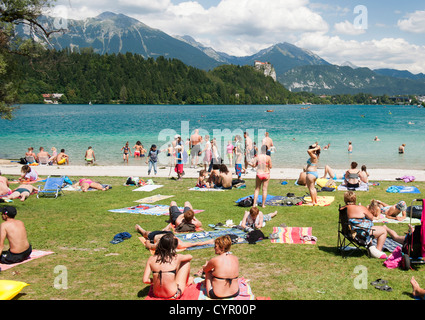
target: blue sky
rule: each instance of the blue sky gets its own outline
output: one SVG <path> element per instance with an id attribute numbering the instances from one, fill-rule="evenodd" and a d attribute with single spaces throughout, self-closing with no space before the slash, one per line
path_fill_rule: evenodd
<path id="1" fill-rule="evenodd" d="M 410 71 L 414 73 L 425 72 L 425 2 L 417 0 L 364 0 L 360 1 L 338 0 L 149 0 L 57 0 L 53 13 L 73 19 L 84 19 L 108 11 L 125 14 L 137 19 L 151 27 L 159 29 L 171 35 L 189 35 L 199 42 L 216 50 L 238 56 L 250 55 L 277 43 L 288 42 L 314 52 L 332 64 L 341 64 L 348 61 L 360 67 L 379 68 L 393 68 Z"/>

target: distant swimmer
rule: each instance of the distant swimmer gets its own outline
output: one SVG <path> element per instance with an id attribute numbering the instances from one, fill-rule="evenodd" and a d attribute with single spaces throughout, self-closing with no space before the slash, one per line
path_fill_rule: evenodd
<path id="1" fill-rule="evenodd" d="M 349 145 L 348 148 L 348 152 L 351 153 L 352 153 L 353 149 L 352 143 L 350 140 L 348 144 Z"/>
<path id="2" fill-rule="evenodd" d="M 379 141 L 381 140 L 377 137 L 379 136 L 375 136 L 374 141 Z"/>
<path id="3" fill-rule="evenodd" d="M 399 154 L 404 154 L 405 152 L 405 148 L 406 144 L 401 144 L 403 145 L 399 146 L 398 150 Z"/>
<path id="4" fill-rule="evenodd" d="M 410 121 L 407 123 L 410 125 L 414 125 L 414 123 Z"/>

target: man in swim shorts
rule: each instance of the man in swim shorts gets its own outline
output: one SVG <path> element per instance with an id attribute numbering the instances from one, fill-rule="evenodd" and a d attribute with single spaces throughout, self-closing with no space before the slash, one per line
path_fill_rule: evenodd
<path id="1" fill-rule="evenodd" d="M 69 164 L 69 157 L 66 153 L 65 155 L 65 149 L 61 149 L 61 152 L 58 154 L 57 159 L 57 163 L 58 165 L 62 165 L 66 163 L 68 166 Z"/>
<path id="2" fill-rule="evenodd" d="M 191 155 L 192 159 L 191 164 L 192 167 L 196 167 L 198 163 L 199 157 L 199 152 L 201 152 L 201 143 L 203 138 L 199 134 L 199 129 L 195 129 L 194 133 L 190 138 Z"/>
<path id="3" fill-rule="evenodd" d="M 20 201 L 25 201 L 33 192 L 38 191 L 39 191 L 39 189 L 30 184 L 20 184 L 18 188 L 14 189 L 10 195 L 6 197 L 6 198 L 10 200 L 12 199 L 16 199 L 20 198 Z"/>
<path id="4" fill-rule="evenodd" d="M 1 209 L 1 213 L 3 222 L 0 227 L 0 250 L 1 254 L 0 258 L 0 262 L 4 264 L 9 264 L 18 263 L 23 261 L 29 257 L 32 251 L 32 248 L 28 241 L 27 237 L 27 233 L 23 222 L 15 219 L 17 213 L 16 208 L 10 206 L 6 206 Z M 9 250 L 3 252 L 4 246 L 4 242 L 6 238 L 9 243 Z"/>

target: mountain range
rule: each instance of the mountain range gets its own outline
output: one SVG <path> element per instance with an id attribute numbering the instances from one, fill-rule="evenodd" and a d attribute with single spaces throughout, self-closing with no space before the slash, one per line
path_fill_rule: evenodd
<path id="1" fill-rule="evenodd" d="M 145 58 L 155 58 L 162 56 L 172 59 L 178 59 L 188 65 L 205 70 L 211 70 L 223 64 L 246 65 L 254 65 L 255 61 L 270 62 L 274 68 L 279 82 L 292 91 L 305 91 L 317 94 L 349 94 L 361 92 L 379 95 L 410 94 L 425 95 L 425 74 L 415 75 L 407 71 L 401 71 L 393 69 L 386 69 L 372 70 L 368 68 L 359 68 L 348 62 L 340 66 L 333 65 L 312 52 L 288 43 L 278 43 L 251 56 L 239 57 L 229 55 L 204 46 L 189 36 L 171 36 L 157 29 L 152 28 L 141 22 L 125 15 L 108 12 L 104 12 L 96 17 L 83 20 L 67 20 L 67 28 L 64 32 L 54 33 L 49 37 L 52 48 L 59 49 L 70 48 L 77 51 L 90 46 L 96 53 L 107 54 L 131 52 L 141 55 Z M 52 26 L 54 18 L 43 16 L 41 20 L 43 24 Z M 21 36 L 25 36 L 23 30 L 18 30 Z"/>

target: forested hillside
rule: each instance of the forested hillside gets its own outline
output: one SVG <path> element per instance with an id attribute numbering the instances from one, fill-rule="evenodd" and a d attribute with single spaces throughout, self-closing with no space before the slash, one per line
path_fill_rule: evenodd
<path id="1" fill-rule="evenodd" d="M 23 56 L 16 56 L 15 71 L 16 80 L 20 81 L 19 95 L 21 103 L 43 103 L 42 94 L 51 93 L 63 93 L 62 103 L 84 104 L 90 102 L 100 104 L 118 103 L 137 104 L 262 104 L 299 103 L 299 96 L 290 92 L 281 85 L 249 66 L 221 66 L 209 72 L 185 65 L 179 60 L 160 57 L 156 59 L 151 58 L 145 59 L 140 55 L 128 53 L 124 54 L 109 54 L 101 55 L 89 50 L 82 53 L 73 53 L 68 50 L 61 51 L 45 51 L 36 59 L 29 59 Z"/>

